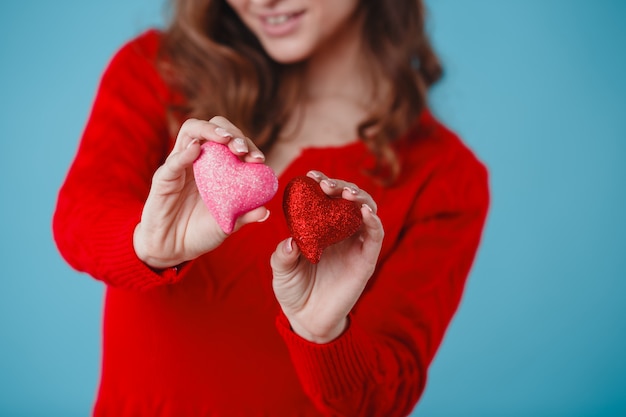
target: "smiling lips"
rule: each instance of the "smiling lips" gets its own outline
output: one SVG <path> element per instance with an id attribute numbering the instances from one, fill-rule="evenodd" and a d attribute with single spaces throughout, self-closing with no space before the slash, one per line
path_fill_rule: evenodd
<path id="1" fill-rule="evenodd" d="M 261 16 L 261 21 L 265 30 L 269 35 L 276 36 L 286 35 L 292 32 L 296 27 L 301 17 L 304 13 L 304 11 L 296 11 L 298 12 L 276 14 Z"/>
<path id="2" fill-rule="evenodd" d="M 264 19 L 265 23 L 271 25 L 278 25 L 287 22 L 291 16 L 292 15 L 283 14 L 281 15 L 269 16 Z"/>
<path id="3" fill-rule="evenodd" d="M 303 11 L 299 11 L 297 12 L 287 13 L 270 15 L 262 17 L 262 19 L 266 24 L 271 25 L 279 25 L 284 23 L 291 19 L 292 19 L 303 14 Z"/>

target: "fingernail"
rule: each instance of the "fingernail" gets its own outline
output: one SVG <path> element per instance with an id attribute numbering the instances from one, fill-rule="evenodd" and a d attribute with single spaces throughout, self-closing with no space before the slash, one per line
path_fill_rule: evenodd
<path id="1" fill-rule="evenodd" d="M 358 194 L 359 190 L 358 189 L 354 187 L 349 187 L 347 186 L 343 189 L 348 191 L 353 195 L 354 195 Z"/>
<path id="2" fill-rule="evenodd" d="M 268 210 L 267 209 L 266 214 L 262 219 L 258 220 L 258 222 L 262 222 L 266 221 L 269 217 L 270 215 L 270 211 Z"/>
<path id="3" fill-rule="evenodd" d="M 265 156 L 259 151 L 252 151 L 250 154 L 253 158 L 265 161 Z"/>
<path id="4" fill-rule="evenodd" d="M 244 139 L 240 138 L 235 138 L 233 141 L 233 145 L 236 151 L 239 152 L 248 152 L 248 148 L 246 143 Z"/>
<path id="5" fill-rule="evenodd" d="M 337 185 L 337 183 L 335 181 L 331 180 L 324 179 L 324 180 L 320 181 L 326 185 L 331 188 L 335 188 Z"/>
<path id="6" fill-rule="evenodd" d="M 197 143 L 199 143 L 199 139 L 196 138 L 192 140 L 186 147 L 186 149 L 188 149 L 192 146 Z"/>
<path id="7" fill-rule="evenodd" d="M 369 212 L 373 214 L 373 210 L 369 205 L 365 204 L 363 204 L 362 207 L 365 207 L 368 211 L 369 209 Z"/>
<path id="8" fill-rule="evenodd" d="M 316 178 L 316 179 L 320 179 L 322 176 L 320 175 L 322 174 L 317 171 L 311 170 L 313 171 L 309 171 L 309 175 L 310 174 Z"/>
<path id="9" fill-rule="evenodd" d="M 287 253 L 291 253 L 293 250 L 293 244 L 292 246 L 293 239 L 291 236 L 285 243 L 285 250 Z"/>
<path id="10" fill-rule="evenodd" d="M 232 138 L 233 136 L 232 134 L 227 131 L 224 128 L 218 127 L 215 129 L 215 133 L 220 136 L 226 138 Z"/>

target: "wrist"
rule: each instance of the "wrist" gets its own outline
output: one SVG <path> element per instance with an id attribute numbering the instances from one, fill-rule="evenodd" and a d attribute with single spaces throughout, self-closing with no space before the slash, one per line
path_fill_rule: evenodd
<path id="1" fill-rule="evenodd" d="M 133 248 L 138 259 L 140 260 L 150 268 L 156 272 L 161 272 L 168 269 L 178 267 L 185 261 L 171 258 L 166 258 L 155 255 L 156 251 L 151 249 L 151 245 L 147 243 L 147 241 L 142 234 L 141 227 L 141 222 L 135 228 L 133 235 Z"/>
<path id="2" fill-rule="evenodd" d="M 292 331 L 302 338 L 312 343 L 321 344 L 329 343 L 338 338 L 346 331 L 349 325 L 349 321 L 347 317 L 345 317 L 334 325 L 326 328 L 319 329 L 316 331 L 312 331 L 301 325 L 295 320 L 288 319 Z"/>

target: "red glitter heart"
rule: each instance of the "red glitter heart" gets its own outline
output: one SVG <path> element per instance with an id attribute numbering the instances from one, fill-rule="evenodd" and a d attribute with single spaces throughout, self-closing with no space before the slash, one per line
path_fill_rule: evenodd
<path id="1" fill-rule="evenodd" d="M 359 209 L 355 203 L 341 198 L 334 198 L 326 195 L 315 180 L 305 176 L 300 176 L 292 179 L 286 186 L 283 201 L 283 207 L 289 229 L 302 254 L 312 263 L 318 263 L 325 248 L 341 241 L 351 236 L 360 228 L 362 217 Z"/>

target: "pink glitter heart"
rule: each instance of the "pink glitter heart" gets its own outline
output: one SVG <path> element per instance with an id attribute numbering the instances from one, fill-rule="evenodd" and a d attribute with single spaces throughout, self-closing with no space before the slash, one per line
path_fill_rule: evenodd
<path id="1" fill-rule="evenodd" d="M 270 167 L 264 164 L 243 162 L 224 145 L 213 142 L 205 142 L 201 147 L 201 152 L 198 158 L 193 162 L 193 168 L 196 184 L 201 197 L 218 224 L 225 233 L 229 234 L 233 231 L 236 220 L 241 215 L 265 204 L 277 193 L 278 181 L 276 175 Z"/>

